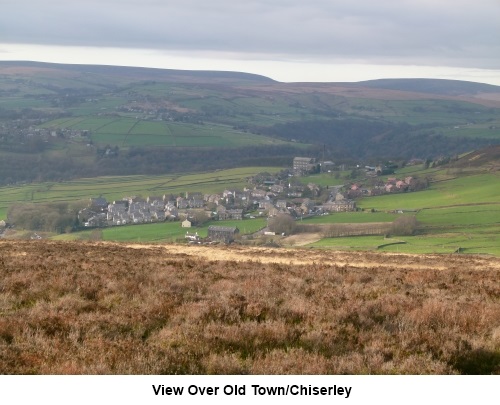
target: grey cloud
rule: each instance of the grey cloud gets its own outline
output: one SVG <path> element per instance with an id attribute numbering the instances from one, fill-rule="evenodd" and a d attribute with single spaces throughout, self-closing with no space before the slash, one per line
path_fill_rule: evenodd
<path id="1" fill-rule="evenodd" d="M 500 3 L 496 0 L 477 0 L 473 2 L 462 0 L 362 0 L 354 1 L 322 0 L 299 1 L 293 0 L 258 1 L 213 0 L 209 2 L 202 0 L 165 1 L 155 0 L 104 0 L 72 1 L 48 0 L 41 2 L 34 0 L 4 0 L 0 17 L 0 42 L 153 48 L 163 50 L 179 50 L 253 53 L 271 57 L 277 54 L 293 59 L 330 58 L 383 63 L 445 65 L 490 68 L 500 68 Z"/>

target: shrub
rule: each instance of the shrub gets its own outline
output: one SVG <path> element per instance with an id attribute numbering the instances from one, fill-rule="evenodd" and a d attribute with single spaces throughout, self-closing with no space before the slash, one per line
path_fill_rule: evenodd
<path id="1" fill-rule="evenodd" d="M 418 222 L 414 216 L 402 216 L 394 220 L 390 229 L 390 233 L 397 236 L 409 236 L 415 234 L 418 226 Z"/>

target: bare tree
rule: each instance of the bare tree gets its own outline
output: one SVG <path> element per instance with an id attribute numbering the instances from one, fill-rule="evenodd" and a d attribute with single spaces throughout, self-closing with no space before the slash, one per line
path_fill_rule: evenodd
<path id="1" fill-rule="evenodd" d="M 280 214 L 276 216 L 269 219 L 268 226 L 270 231 L 282 234 L 283 233 L 290 235 L 295 231 L 296 227 L 296 223 L 292 216 L 288 214 Z"/>
<path id="2" fill-rule="evenodd" d="M 397 236 L 408 236 L 414 234 L 418 226 L 418 222 L 415 216 L 402 216 L 393 221 L 390 231 L 391 233 Z"/>

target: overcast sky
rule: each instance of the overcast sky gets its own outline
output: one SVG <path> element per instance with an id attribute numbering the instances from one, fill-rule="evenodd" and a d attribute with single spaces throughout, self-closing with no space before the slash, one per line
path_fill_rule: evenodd
<path id="1" fill-rule="evenodd" d="M 184 69 L 235 70 L 258 73 L 283 81 L 353 81 L 386 77 L 436 77 L 468 80 L 500 84 L 500 0 L 209 0 L 0 0 L 0 60 L 33 60 L 54 62 L 129 65 Z"/>

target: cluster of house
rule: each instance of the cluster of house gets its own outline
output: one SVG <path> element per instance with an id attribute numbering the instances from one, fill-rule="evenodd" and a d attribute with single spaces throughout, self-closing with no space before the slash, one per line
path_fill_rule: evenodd
<path id="1" fill-rule="evenodd" d="M 164 195 L 160 197 L 151 196 L 146 198 L 136 197 L 127 197 L 109 203 L 104 197 L 91 198 L 88 207 L 79 211 L 79 221 L 86 227 L 98 227 L 166 221 L 181 221 L 182 227 L 190 227 L 207 219 L 222 220 L 241 220 L 258 216 L 274 216 L 285 213 L 297 218 L 313 215 L 320 215 L 328 212 L 351 211 L 357 210 L 355 202 L 347 199 L 340 193 L 330 194 L 330 199 L 325 203 L 319 204 L 312 198 L 304 198 L 303 195 L 306 191 L 313 196 L 319 195 L 319 186 L 312 184 L 305 186 L 296 186 L 281 184 L 277 184 L 273 181 L 266 181 L 262 186 L 251 189 L 246 188 L 242 191 L 234 190 L 226 190 L 219 194 L 186 193 L 182 196 Z"/>
<path id="2" fill-rule="evenodd" d="M 329 196 L 320 203 L 317 198 L 323 190 L 316 184 L 310 183 L 306 185 L 289 182 L 289 175 L 304 174 L 321 166 L 321 170 L 328 168 L 328 162 L 316 162 L 315 158 L 297 157 L 293 161 L 292 170 L 284 171 L 283 175 L 258 175 L 250 181 L 251 187 L 241 190 L 226 190 L 221 193 L 205 194 L 198 192 L 191 192 L 176 196 L 166 194 L 162 196 L 136 197 L 128 197 L 110 202 L 102 197 L 91 198 L 88 207 L 80 211 L 79 216 L 80 223 L 87 227 L 98 227 L 166 221 L 181 221 L 181 226 L 187 228 L 204 222 L 209 219 L 218 220 L 241 220 L 258 216 L 272 217 L 281 214 L 288 214 L 295 218 L 301 218 L 333 212 L 356 211 L 356 204 L 354 198 L 364 195 L 378 194 L 395 190 L 404 190 L 413 184 L 414 179 L 410 176 L 403 180 L 389 178 L 386 184 L 368 189 L 356 184 L 347 187 L 339 186 L 329 187 Z"/>
<path id="3" fill-rule="evenodd" d="M 385 181 L 379 181 L 374 185 L 369 187 L 365 187 L 358 183 L 352 184 L 345 193 L 347 198 L 358 198 L 364 196 L 372 196 L 392 193 L 421 190 L 427 187 L 425 181 L 409 176 L 403 179 L 399 179 L 395 177 L 390 177 Z"/>
<path id="4" fill-rule="evenodd" d="M 87 137 L 91 134 L 89 130 L 84 130 L 64 128 L 59 129 L 42 128 L 38 126 L 43 122 L 40 120 L 15 120 L 11 121 L 7 121 L 0 123 L 0 137 L 5 136 L 14 136 L 19 139 L 38 137 L 46 140 L 52 137 L 74 138 L 79 137 Z"/>
<path id="5" fill-rule="evenodd" d="M 163 221 L 167 218 L 164 201 L 160 198 L 149 197 L 145 200 L 140 198 L 132 197 L 114 201 L 110 203 L 103 197 L 90 198 L 89 206 L 79 211 L 78 217 L 80 222 L 86 227 L 102 227 L 107 226 L 133 224 Z"/>

